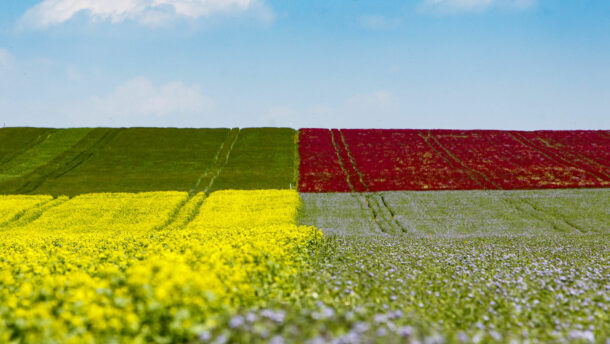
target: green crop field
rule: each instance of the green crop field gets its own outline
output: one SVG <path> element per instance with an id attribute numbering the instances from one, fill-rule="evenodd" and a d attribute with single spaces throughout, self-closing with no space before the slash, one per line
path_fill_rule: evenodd
<path id="1" fill-rule="evenodd" d="M 4 140 L 2 147 L 11 148 L 3 152 L 4 162 L 0 167 L 0 193 L 11 194 L 29 194 L 74 195 L 93 192 L 137 192 L 170 190 L 185 191 L 211 191 L 223 189 L 287 189 L 294 187 L 296 175 L 295 166 L 295 130 L 278 128 L 218 129 L 135 128 L 117 129 L 104 128 L 51 130 L 24 128 L 0 130 L 0 139 Z"/>
<path id="2" fill-rule="evenodd" d="M 56 129 L 44 128 L 1 128 L 0 131 L 0 156 L 0 167 L 4 164 L 20 154 L 20 153 L 41 142 Z"/>
<path id="3" fill-rule="evenodd" d="M 296 151 L 295 140 L 296 130 L 283 128 L 248 128 L 240 130 L 226 165 L 212 187 L 212 190 L 231 189 L 281 189 L 296 188 L 295 181 L 295 172 L 294 162 Z"/>
<path id="4" fill-rule="evenodd" d="M 375 193 L 339 193 L 301 194 L 304 204 L 300 219 L 303 224 L 314 225 L 328 234 L 395 234 L 402 233 L 414 236 L 447 236 L 451 237 L 522 234 L 571 233 L 610 233 L 610 192 L 605 189 L 564 189 L 566 190 L 465 191 L 406 192 L 402 191 Z"/>

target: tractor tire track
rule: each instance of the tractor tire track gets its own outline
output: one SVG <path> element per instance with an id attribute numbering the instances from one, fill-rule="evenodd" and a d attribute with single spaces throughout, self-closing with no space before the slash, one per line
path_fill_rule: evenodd
<path id="1" fill-rule="evenodd" d="M 229 157 L 234 145 L 237 140 L 240 129 L 233 127 L 227 134 L 225 139 L 217 151 L 211 163 L 206 170 L 198 179 L 188 193 L 187 197 L 181 202 L 176 207 L 166 222 L 155 230 L 180 230 L 184 228 L 197 216 L 204 201 L 207 197 L 215 179 L 216 179 L 228 161 Z M 200 189 L 202 182 L 209 178 L 208 182 L 203 190 Z"/>
<path id="2" fill-rule="evenodd" d="M 25 145 L 16 150 L 9 155 L 4 157 L 0 162 L 0 171 L 2 166 L 8 163 L 23 153 L 36 146 L 44 141 L 55 132 L 58 130 L 56 129 L 46 129 L 34 139 L 29 142 Z"/>
<path id="3" fill-rule="evenodd" d="M 418 135 L 425 140 L 429 147 L 433 149 L 439 156 L 449 163 L 453 168 L 457 168 L 454 163 L 462 167 L 464 170 L 473 181 L 483 187 L 485 190 L 490 189 L 503 189 L 498 185 L 491 181 L 487 175 L 480 171 L 465 165 L 462 161 L 455 156 L 444 146 L 440 142 L 437 138 L 433 136 L 429 129 L 426 135 L 420 134 Z M 483 180 L 479 180 L 480 176 Z"/>
<path id="4" fill-rule="evenodd" d="M 583 229 L 553 215 L 540 209 L 533 204 L 522 197 L 515 199 L 507 195 L 503 195 L 500 199 L 514 209 L 515 209 L 520 213 L 532 218 L 536 219 L 544 223 L 548 223 L 553 229 L 555 231 L 559 233 L 566 232 L 587 233 Z"/>
<path id="5" fill-rule="evenodd" d="M 597 174 L 592 172 L 569 161 L 564 158 L 553 152 L 538 146 L 530 141 L 529 139 L 522 135 L 516 132 L 509 132 L 508 134 L 515 140 L 521 144 L 541 154 L 552 161 L 560 165 L 567 167 L 571 167 L 584 172 L 594 178 L 601 186 L 605 183 L 604 178 L 600 178 Z"/>
<path id="6" fill-rule="evenodd" d="M 363 174 L 359 171 L 358 167 L 341 130 L 336 130 L 339 134 L 341 143 L 351 167 L 358 177 L 357 180 L 362 186 L 362 187 L 367 193 L 359 195 L 364 195 L 364 200 L 372 215 L 374 221 L 382 232 L 387 233 L 407 233 L 408 231 L 395 217 L 395 215 L 393 211 L 386 202 L 384 197 L 374 193 L 370 193 L 370 190 L 367 184 L 365 183 Z M 333 142 L 342 166 L 344 158 L 342 158 L 332 131 L 331 132 Z M 349 173 L 347 168 L 343 168 L 346 177 Z M 352 185 L 352 190 L 355 191 L 353 187 Z M 357 177 L 352 175 L 351 177 Z"/>
<path id="7" fill-rule="evenodd" d="M 21 227 L 33 222 L 42 216 L 47 210 L 58 206 L 70 200 L 67 196 L 62 196 L 39 204 L 33 207 L 29 208 L 18 214 L 7 222 L 0 224 L 0 228 L 5 229 L 13 228 L 17 227 Z"/>
<path id="8" fill-rule="evenodd" d="M 610 169 L 610 166 L 605 165 L 600 163 L 577 152 L 570 152 L 567 150 L 561 150 L 560 153 L 566 155 L 568 159 L 575 160 L 579 159 L 588 162 L 588 163 L 594 165 L 586 167 L 590 168 L 592 173 L 599 173 L 604 177 L 610 179 L 610 175 L 604 171 Z M 545 139 L 538 137 L 535 139 L 540 142 L 550 150 L 550 149 L 554 150 L 550 152 L 553 152 L 557 149 L 552 144 L 558 145 L 562 147 L 566 146 L 562 143 L 557 141 L 550 138 Z M 555 154 L 560 155 L 559 152 Z M 583 166 L 579 168 L 584 169 Z M 593 167 L 597 165 L 597 168 Z M 534 141 L 533 139 L 529 141 Z"/>
<path id="9" fill-rule="evenodd" d="M 23 177 L 24 183 L 15 190 L 15 193 L 23 194 L 32 193 L 44 183 L 51 179 L 57 179 L 75 169 L 89 159 L 103 147 L 115 138 L 122 129 L 96 129 L 87 135 L 77 143 L 74 147 L 78 147 L 80 143 L 90 140 L 90 135 L 102 135 L 98 138 L 84 150 L 77 152 L 66 152 L 53 160 L 47 164 L 42 166 L 31 173 Z M 76 154 L 70 158 L 70 153 Z"/>

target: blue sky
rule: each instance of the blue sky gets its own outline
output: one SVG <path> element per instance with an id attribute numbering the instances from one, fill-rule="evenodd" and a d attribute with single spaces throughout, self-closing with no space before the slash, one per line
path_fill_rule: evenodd
<path id="1" fill-rule="evenodd" d="M 85 126 L 167 126 L 190 127 L 251 126 L 423 128 L 575 129 L 610 129 L 610 2 L 585 0 L 425 0 L 399 1 L 359 0 L 330 1 L 244 0 L 7 0 L 0 2 L 0 124 L 62 127 Z"/>

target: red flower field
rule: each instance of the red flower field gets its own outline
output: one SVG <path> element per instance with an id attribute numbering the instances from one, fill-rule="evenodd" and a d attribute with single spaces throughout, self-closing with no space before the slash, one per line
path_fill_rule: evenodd
<path id="1" fill-rule="evenodd" d="M 329 192 L 411 190 L 509 189 L 572 188 L 610 187 L 610 131 L 536 131 L 532 132 L 485 130 L 402 130 L 360 129 L 350 130 L 302 129 L 300 135 L 300 173 L 299 190 L 303 192 Z"/>

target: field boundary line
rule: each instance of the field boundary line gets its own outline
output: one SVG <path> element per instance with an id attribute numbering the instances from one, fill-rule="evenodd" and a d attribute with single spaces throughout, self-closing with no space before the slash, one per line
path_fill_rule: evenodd
<path id="1" fill-rule="evenodd" d="M 24 146 L 14 152 L 0 161 L 0 171 L 1 167 L 10 162 L 20 155 L 36 146 L 44 141 L 55 132 L 58 130 L 56 129 L 48 129 L 44 128 L 46 129 L 34 139 L 29 142 Z"/>
<path id="2" fill-rule="evenodd" d="M 570 167 L 575 168 L 584 172 L 595 178 L 599 182 L 602 184 L 606 181 L 593 173 L 568 161 L 557 154 L 540 147 L 537 147 L 535 144 L 531 143 L 529 139 L 520 134 L 516 132 L 508 132 L 508 134 L 518 142 L 523 145 L 532 149 L 543 155 L 553 161 L 566 167 Z"/>
<path id="3" fill-rule="evenodd" d="M 71 159 L 67 162 L 60 163 L 59 165 L 47 172 L 42 174 L 37 174 L 37 171 L 43 171 L 54 163 L 54 161 L 61 161 L 63 154 L 60 155 L 46 164 L 33 171 L 29 174 L 23 177 L 25 179 L 25 183 L 16 190 L 17 193 L 30 193 L 34 191 L 49 179 L 51 178 L 56 179 L 70 172 L 92 157 L 102 147 L 106 145 L 116 137 L 123 129 L 119 128 L 120 129 L 107 129 L 102 136 L 93 143 L 83 150 L 79 152 Z M 85 139 L 92 131 L 84 137 L 79 142 Z M 78 145 L 77 142 L 73 147 Z"/>
<path id="4" fill-rule="evenodd" d="M 293 177 L 294 189 L 297 190 L 299 189 L 300 161 L 299 147 L 300 137 L 300 131 L 298 128 L 295 132 L 294 139 L 294 145 L 293 168 Z M 293 189 L 292 187 L 289 189 Z"/>
<path id="5" fill-rule="evenodd" d="M 435 153 L 449 164 L 452 168 L 457 169 L 456 167 L 450 158 L 448 158 L 440 151 L 429 142 L 429 140 L 431 136 L 430 132 L 428 130 L 428 135 L 423 135 L 421 132 L 417 134 L 425 141 L 425 142 Z M 484 189 L 489 189 L 484 185 L 467 169 L 466 172 L 469 178 Z"/>
<path id="6" fill-rule="evenodd" d="M 8 229 L 17 227 L 21 227 L 28 224 L 33 222 L 42 216 L 46 211 L 50 209 L 58 206 L 70 200 L 67 196 L 60 196 L 27 209 L 17 215 L 12 219 L 0 225 L 4 229 Z"/>
<path id="7" fill-rule="evenodd" d="M 575 158 L 584 160 L 603 169 L 609 169 L 610 167 L 602 164 L 577 152 L 562 151 L 563 154 L 567 155 L 567 157 L 573 159 Z M 544 139 L 540 137 L 535 138 L 550 149 L 555 149 L 551 143 L 564 147 L 564 144 L 555 140 L 551 138 Z M 594 172 L 596 169 L 592 166 L 587 166 L 593 170 L 592 173 L 599 173 L 605 177 L 610 178 L 610 174 L 608 174 L 602 171 Z M 554 153 L 558 156 L 560 154 Z M 550 152 L 553 153 L 555 152 Z M 583 169 L 585 168 L 580 168 Z"/>

